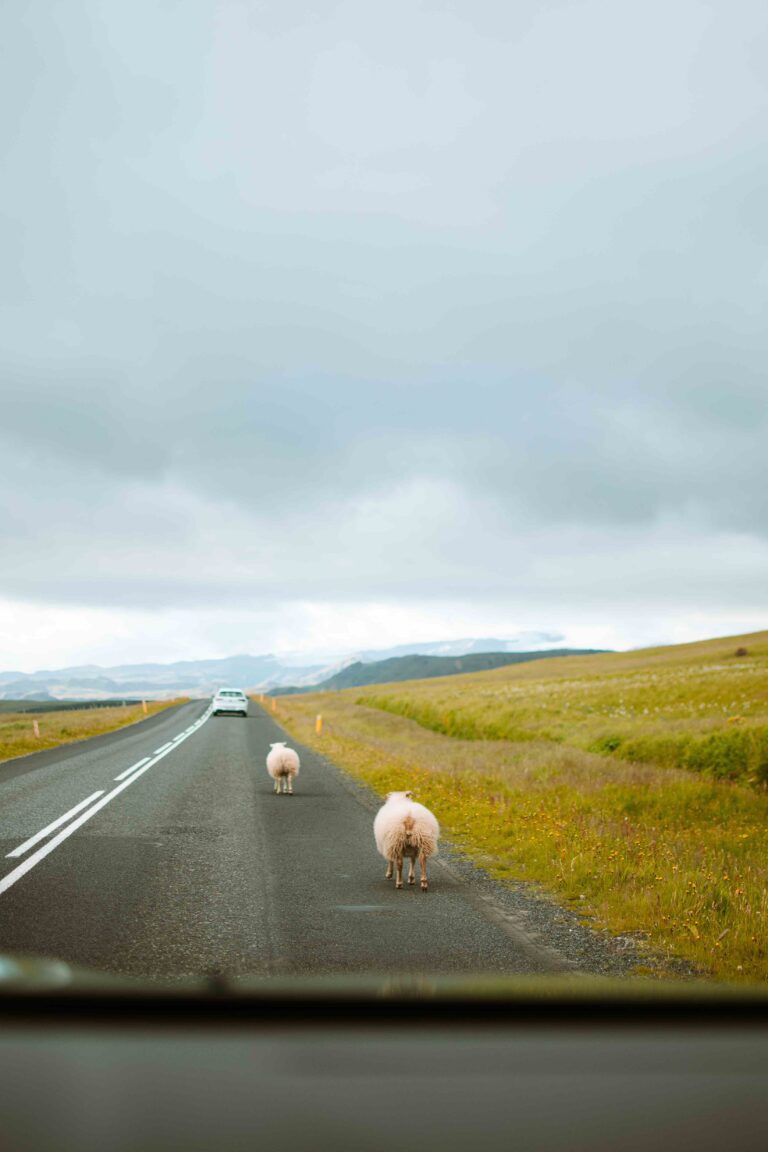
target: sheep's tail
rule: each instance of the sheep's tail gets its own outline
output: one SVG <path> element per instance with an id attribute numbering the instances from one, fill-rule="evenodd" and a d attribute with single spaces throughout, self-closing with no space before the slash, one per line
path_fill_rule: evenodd
<path id="1" fill-rule="evenodd" d="M 266 761 L 268 773 L 275 779 L 285 776 L 293 777 L 299 775 L 300 761 L 295 751 L 278 745 L 270 753 Z"/>
<path id="2" fill-rule="evenodd" d="M 413 816 L 407 814 L 402 821 L 388 831 L 384 838 L 383 846 L 385 858 L 392 859 L 404 855 L 428 856 L 437 854 L 437 842 L 433 831 L 425 825 L 415 821 Z"/>

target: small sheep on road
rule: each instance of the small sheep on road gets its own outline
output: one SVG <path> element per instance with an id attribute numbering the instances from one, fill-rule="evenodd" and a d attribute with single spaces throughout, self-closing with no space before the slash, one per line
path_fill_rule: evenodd
<path id="1" fill-rule="evenodd" d="M 421 876 L 420 883 L 422 891 L 428 891 L 427 868 L 426 862 L 428 857 L 438 853 L 439 824 L 433 814 L 424 806 L 414 801 L 410 791 L 388 793 L 384 806 L 378 812 L 374 822 L 374 835 L 378 851 L 387 861 L 386 879 L 391 879 L 396 867 L 395 889 L 403 889 L 402 877 L 403 859 L 407 857 L 409 861 L 408 885 L 415 884 L 415 858 L 419 859 Z"/>
<path id="2" fill-rule="evenodd" d="M 299 774 L 300 761 L 297 753 L 283 742 L 277 742 L 270 745 L 271 750 L 266 759 L 266 766 L 269 774 L 275 782 L 274 789 L 275 794 L 280 794 L 282 780 L 282 793 L 293 795 L 293 778 Z"/>

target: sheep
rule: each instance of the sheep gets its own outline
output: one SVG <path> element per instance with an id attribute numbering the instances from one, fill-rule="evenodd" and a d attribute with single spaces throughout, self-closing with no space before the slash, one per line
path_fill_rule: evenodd
<path id="1" fill-rule="evenodd" d="M 266 764 L 269 775 L 275 780 L 274 790 L 275 794 L 279 794 L 281 781 L 283 794 L 293 795 L 293 778 L 299 774 L 300 761 L 297 753 L 283 742 L 277 742 L 270 745 L 271 750 L 266 759 Z"/>
<path id="2" fill-rule="evenodd" d="M 391 879 L 396 866 L 396 889 L 403 889 L 402 875 L 403 857 L 409 858 L 408 885 L 415 884 L 415 859 L 418 855 L 421 874 L 420 887 L 425 893 L 428 889 L 427 870 L 426 862 L 428 857 L 438 853 L 439 826 L 435 817 L 425 806 L 413 801 L 411 791 L 388 793 L 384 804 L 374 819 L 374 834 L 377 850 L 387 861 L 386 879 Z"/>

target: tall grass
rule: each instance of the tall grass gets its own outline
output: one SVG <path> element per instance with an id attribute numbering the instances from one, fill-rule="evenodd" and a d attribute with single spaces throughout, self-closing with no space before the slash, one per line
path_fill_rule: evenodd
<path id="1" fill-rule="evenodd" d="M 123 706 L 86 708 L 81 710 L 47 711 L 39 713 L 25 712 L 0 714 L 0 762 L 8 759 L 98 735 L 130 725 L 145 718 L 141 704 Z M 182 700 L 147 702 L 147 714 L 151 715 L 182 702 Z M 33 725 L 36 720 L 40 735 L 36 736 Z"/>

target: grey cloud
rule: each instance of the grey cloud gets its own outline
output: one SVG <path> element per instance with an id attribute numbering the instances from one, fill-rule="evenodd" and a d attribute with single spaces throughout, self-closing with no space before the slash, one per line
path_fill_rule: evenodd
<path id="1" fill-rule="evenodd" d="M 11 56 L 0 108 L 8 150 L 0 232 L 12 256 L 0 270 L 2 404 L 1 589 L 16 594 L 125 602 L 206 601 L 227 587 L 236 595 L 344 595 L 498 594 L 505 586 L 531 597 L 538 581 L 519 560 L 520 545 L 566 529 L 575 559 L 589 553 L 586 535 L 611 531 L 627 555 L 626 529 L 647 542 L 673 519 L 682 535 L 768 534 L 765 473 L 767 336 L 764 331 L 768 91 L 761 63 L 767 33 L 761 4 L 691 1 L 630 7 L 594 1 L 565 4 L 464 4 L 334 4 L 317 13 L 304 4 L 70 5 L 65 18 L 40 2 L 3 15 Z M 519 579 L 478 569 L 477 554 Z"/>

